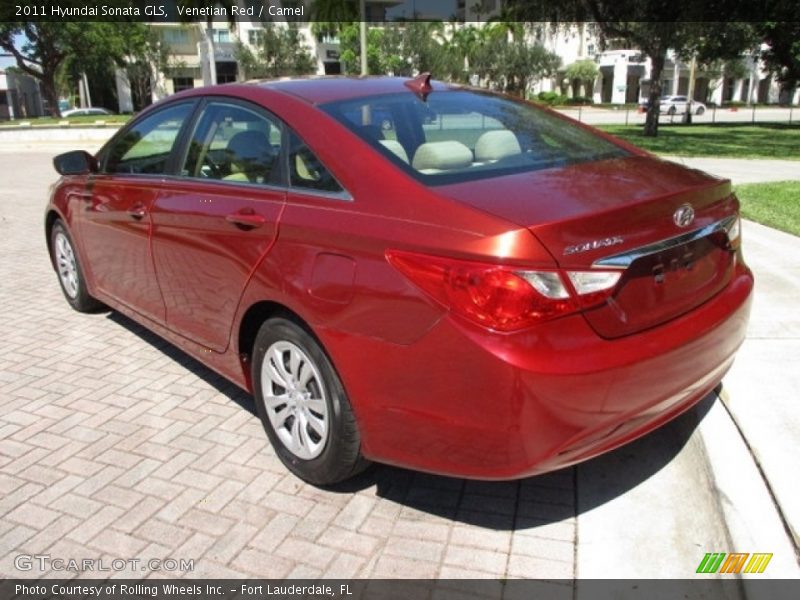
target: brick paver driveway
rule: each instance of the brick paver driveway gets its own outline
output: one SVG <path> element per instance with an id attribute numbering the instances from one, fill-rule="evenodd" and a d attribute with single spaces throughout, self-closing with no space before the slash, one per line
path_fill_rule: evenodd
<path id="1" fill-rule="evenodd" d="M 115 559 L 193 559 L 195 577 L 526 577 L 572 578 L 575 567 L 575 472 L 571 470 L 514 483 L 481 483 L 432 476 L 378 466 L 347 486 L 331 491 L 308 486 L 286 472 L 269 447 L 248 395 L 116 312 L 84 315 L 73 312 L 63 299 L 47 257 L 43 233 L 43 212 L 48 186 L 56 177 L 50 163 L 52 152 L 6 153 L 0 155 L 0 377 L 0 575 L 7 577 L 76 575 L 44 569 L 18 570 L 14 563 L 19 555 L 48 555 L 53 559 L 102 559 L 107 566 Z M 126 563 L 122 576 L 175 575 Z"/>

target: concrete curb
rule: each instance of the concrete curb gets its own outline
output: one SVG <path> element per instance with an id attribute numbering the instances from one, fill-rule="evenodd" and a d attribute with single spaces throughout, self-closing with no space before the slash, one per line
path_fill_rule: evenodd
<path id="1" fill-rule="evenodd" d="M 761 472 L 745 440 L 725 406 L 727 392 L 723 389 L 721 395 L 698 428 L 708 458 L 707 464 L 714 466 L 709 475 L 719 502 L 719 509 L 729 536 L 729 548 L 705 548 L 702 552 L 751 553 L 772 553 L 773 556 L 764 574 L 749 575 L 741 574 L 743 578 L 765 578 L 780 579 L 800 577 L 795 548 L 788 535 L 782 518 Z"/>
<path id="2" fill-rule="evenodd" d="M 0 129 L 0 144 L 20 142 L 61 142 L 94 141 L 106 142 L 120 127 L 110 125 L 103 127 L 61 127 Z"/>

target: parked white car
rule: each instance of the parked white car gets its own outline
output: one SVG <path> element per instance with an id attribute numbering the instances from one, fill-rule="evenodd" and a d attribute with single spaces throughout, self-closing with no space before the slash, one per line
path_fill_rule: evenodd
<path id="1" fill-rule="evenodd" d="M 104 116 L 113 115 L 113 113 L 105 108 L 97 107 L 86 107 L 84 108 L 79 108 L 61 111 L 61 116 L 64 118 L 79 116 Z"/>
<path id="2" fill-rule="evenodd" d="M 663 96 L 660 100 L 660 112 L 670 115 L 678 114 L 682 114 L 687 111 L 688 103 L 688 96 L 674 95 L 672 96 Z M 705 104 L 697 101 L 692 101 L 692 113 L 698 115 L 702 115 L 706 110 Z"/>

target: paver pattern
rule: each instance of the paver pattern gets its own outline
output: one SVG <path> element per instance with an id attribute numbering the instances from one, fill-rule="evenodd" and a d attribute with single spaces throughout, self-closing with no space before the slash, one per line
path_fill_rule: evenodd
<path id="1" fill-rule="evenodd" d="M 46 254 L 42 218 L 49 184 L 57 178 L 49 162 L 53 153 L 33 151 L 0 155 L 0 403 L 0 577 L 78 577 L 78 572 L 16 568 L 18 555 L 45 555 L 66 560 L 101 559 L 107 567 L 115 559 L 140 559 L 142 563 L 113 572 L 81 571 L 80 576 L 160 577 L 403 577 L 523 577 L 572 578 L 575 571 L 575 472 L 571 469 L 520 482 L 496 483 L 467 481 L 378 466 L 349 483 L 328 491 L 304 484 L 286 471 L 272 452 L 248 395 L 134 322 L 112 311 L 85 316 L 72 311 L 64 300 Z M 144 562 L 150 559 L 194 560 L 193 571 L 141 570 Z"/>

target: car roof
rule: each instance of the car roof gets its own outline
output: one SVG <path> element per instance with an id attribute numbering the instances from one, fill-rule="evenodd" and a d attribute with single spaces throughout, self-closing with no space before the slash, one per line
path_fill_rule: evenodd
<path id="1" fill-rule="evenodd" d="M 381 77 L 329 76 L 274 80 L 253 82 L 257 86 L 293 95 L 313 104 L 317 104 L 377 95 L 410 92 L 405 83 L 414 79 L 403 77 Z M 432 91 L 442 91 L 450 89 L 460 89 L 461 86 L 449 84 L 443 82 L 431 80 Z"/>

